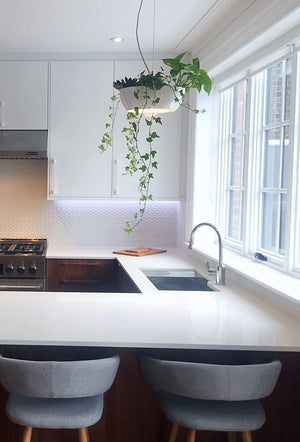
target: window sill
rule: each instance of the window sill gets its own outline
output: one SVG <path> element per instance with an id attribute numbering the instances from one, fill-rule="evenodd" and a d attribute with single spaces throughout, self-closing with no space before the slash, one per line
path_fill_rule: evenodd
<path id="1" fill-rule="evenodd" d="M 238 255 L 231 251 L 223 250 L 223 261 L 226 268 L 226 284 L 235 284 L 240 285 L 266 301 L 298 319 L 300 318 L 300 280 L 270 267 L 255 259 L 251 259 Z M 192 251 L 195 259 L 201 260 L 210 259 L 218 261 L 218 247 L 215 245 L 210 245 L 209 248 L 194 246 Z"/>

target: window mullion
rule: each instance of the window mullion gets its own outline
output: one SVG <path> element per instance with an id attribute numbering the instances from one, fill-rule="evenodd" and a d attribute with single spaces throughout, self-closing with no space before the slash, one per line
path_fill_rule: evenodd
<path id="1" fill-rule="evenodd" d="M 251 79 L 251 101 L 249 121 L 249 138 L 248 161 L 248 170 L 247 187 L 248 191 L 247 200 L 247 214 L 246 226 L 247 236 L 246 252 L 254 254 L 257 249 L 260 232 L 259 226 L 257 222 L 261 211 L 260 207 L 261 201 L 261 184 L 262 144 L 263 130 L 262 132 L 263 114 L 262 110 L 265 102 L 264 91 L 265 72 L 261 72 Z"/>
<path id="2" fill-rule="evenodd" d="M 287 185 L 290 190 L 288 193 L 286 202 L 287 206 L 286 232 L 285 243 L 287 248 L 286 253 L 285 271 L 289 272 L 296 270 L 300 273 L 300 262 L 298 262 L 298 267 L 297 269 L 296 257 L 296 253 L 299 253 L 300 243 L 300 222 L 299 210 L 297 202 L 297 198 L 300 199 L 299 189 L 300 181 L 300 139 L 300 98 L 299 100 L 300 88 L 299 76 L 300 72 L 300 55 L 299 52 L 292 55 L 292 69 L 293 75 L 291 85 L 291 102 L 289 132 L 289 147 L 288 170 L 290 171 Z"/>

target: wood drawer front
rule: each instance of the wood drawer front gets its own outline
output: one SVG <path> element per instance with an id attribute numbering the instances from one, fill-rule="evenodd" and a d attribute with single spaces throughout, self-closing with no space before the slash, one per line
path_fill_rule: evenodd
<path id="1" fill-rule="evenodd" d="M 59 259 L 51 259 L 47 261 L 47 291 L 98 291 L 99 286 L 104 283 L 108 290 L 113 284 L 117 276 L 118 269 L 117 262 L 112 259 L 95 260 Z"/>

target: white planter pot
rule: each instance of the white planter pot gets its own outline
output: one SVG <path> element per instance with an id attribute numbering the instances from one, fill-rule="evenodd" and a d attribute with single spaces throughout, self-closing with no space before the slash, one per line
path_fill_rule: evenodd
<path id="1" fill-rule="evenodd" d="M 158 90 L 154 90 L 144 86 L 134 86 L 132 87 L 124 88 L 120 90 L 120 98 L 123 105 L 127 111 L 132 111 L 136 108 L 140 108 L 140 112 L 151 114 L 153 111 L 155 114 L 160 113 L 175 112 L 182 101 L 182 96 L 179 91 L 175 93 L 169 86 L 164 86 Z M 158 97 L 159 99 L 158 103 L 153 104 L 157 99 Z M 175 101 L 176 96 L 179 101 Z M 184 94 L 184 89 L 182 89 L 182 90 Z"/>

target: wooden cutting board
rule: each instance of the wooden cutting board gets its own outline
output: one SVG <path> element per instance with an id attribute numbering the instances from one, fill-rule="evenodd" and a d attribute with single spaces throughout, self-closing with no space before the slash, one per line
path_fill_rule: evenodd
<path id="1" fill-rule="evenodd" d="M 167 250 L 150 248 L 137 247 L 139 248 L 125 249 L 126 250 L 113 251 L 114 254 L 120 254 L 134 256 L 140 257 L 138 256 L 144 256 L 154 254 L 163 253 Z"/>

